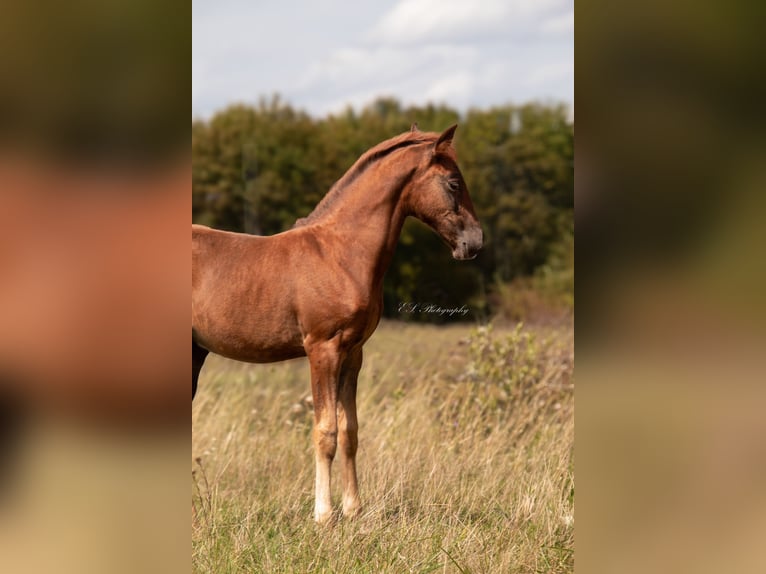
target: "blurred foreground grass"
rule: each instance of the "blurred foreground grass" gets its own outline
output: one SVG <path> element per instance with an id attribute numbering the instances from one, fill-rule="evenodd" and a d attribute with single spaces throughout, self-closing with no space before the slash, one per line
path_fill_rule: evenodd
<path id="1" fill-rule="evenodd" d="M 270 365 L 252 366 L 212 357 L 203 370 L 200 390 L 193 407 L 193 563 L 195 572 L 535 572 L 571 572 L 573 568 L 573 345 L 571 323 L 536 329 L 440 327 L 383 323 L 365 348 L 365 363 L 359 381 L 360 447 L 358 456 L 364 513 L 357 521 L 342 520 L 332 529 L 317 528 L 311 519 L 314 468 L 310 433 L 312 418 L 306 360 Z M 333 488 L 336 504 L 340 499 L 340 479 L 335 469 Z"/>

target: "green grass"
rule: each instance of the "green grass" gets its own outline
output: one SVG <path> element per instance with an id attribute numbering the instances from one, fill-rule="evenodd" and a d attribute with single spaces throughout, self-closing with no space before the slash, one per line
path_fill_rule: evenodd
<path id="1" fill-rule="evenodd" d="M 355 520 L 340 519 L 334 527 L 317 527 L 312 520 L 314 477 L 308 368 L 305 360 L 269 365 L 246 365 L 211 356 L 202 373 L 200 389 L 193 408 L 193 561 L 195 572 L 293 572 L 406 573 L 572 572 L 574 527 L 572 335 L 571 324 L 521 329 L 442 327 L 384 322 L 365 347 L 365 362 L 359 381 L 360 442 L 358 460 L 363 515 Z M 333 468 L 333 500 L 340 506 L 339 468 Z"/>

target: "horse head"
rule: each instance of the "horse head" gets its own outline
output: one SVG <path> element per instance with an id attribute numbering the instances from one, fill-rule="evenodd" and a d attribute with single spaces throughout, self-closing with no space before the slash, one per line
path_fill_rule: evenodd
<path id="1" fill-rule="evenodd" d="M 431 227 L 451 249 L 453 257 L 458 260 L 473 259 L 477 254 L 483 243 L 483 233 L 475 212 L 467 187 L 457 163 L 457 158 L 452 142 L 457 125 L 453 125 L 440 134 L 426 152 L 403 197 L 409 215 L 416 217 Z M 417 131 L 417 126 L 413 125 L 412 131 Z"/>

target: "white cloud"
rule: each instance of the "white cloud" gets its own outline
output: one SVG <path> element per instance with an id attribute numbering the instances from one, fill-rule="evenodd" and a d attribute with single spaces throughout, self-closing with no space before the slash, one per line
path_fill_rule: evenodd
<path id="1" fill-rule="evenodd" d="M 462 71 L 455 74 L 452 74 L 432 80 L 429 86 L 423 94 L 423 99 L 427 101 L 444 102 L 459 102 L 461 106 L 469 100 L 474 91 L 474 87 L 477 83 L 475 78 L 469 71 Z"/>
<path id="2" fill-rule="evenodd" d="M 371 33 L 372 40 L 405 45 L 439 42 L 483 41 L 500 38 L 528 38 L 537 35 L 545 18 L 552 14 L 556 15 L 569 4 L 570 0 L 484 0 L 480 3 L 463 0 L 401 0 L 385 15 Z"/>
<path id="3" fill-rule="evenodd" d="M 541 28 L 542 32 L 553 35 L 566 35 L 573 34 L 574 30 L 574 11 L 572 10 L 565 14 L 554 16 L 544 21 Z"/>
<path id="4" fill-rule="evenodd" d="M 479 52 L 471 46 L 457 46 L 438 45 L 428 46 L 416 51 L 401 47 L 359 48 L 338 50 L 325 60 L 315 63 L 300 83 L 300 92 L 315 101 L 322 100 L 325 95 L 337 94 L 324 105 L 316 103 L 323 111 L 336 111 L 345 107 L 346 102 L 359 106 L 368 103 L 376 97 L 382 95 L 392 95 L 407 103 L 424 103 L 428 101 L 454 102 L 459 98 L 462 103 L 469 100 L 473 75 L 465 71 L 475 67 L 479 58 Z"/>
<path id="5" fill-rule="evenodd" d="M 473 3 L 466 0 L 400 0 L 389 5 L 371 0 L 359 0 L 353 4 L 341 0 L 313 3 L 308 0 L 283 0 L 277 4 L 236 0 L 193 0 L 192 113 L 205 116 L 236 100 L 254 102 L 260 97 L 279 92 L 285 100 L 316 115 L 342 110 L 348 103 L 358 107 L 382 95 L 394 96 L 406 105 L 440 101 L 461 110 L 543 98 L 570 101 L 573 96 L 573 0 L 485 0 Z"/>
<path id="6" fill-rule="evenodd" d="M 572 68 L 568 61 L 557 61 L 536 67 L 525 79 L 526 84 L 531 87 L 543 85 L 555 81 L 568 78 L 572 73 Z"/>
<path id="7" fill-rule="evenodd" d="M 479 10 L 472 2 L 462 0 L 401 0 L 380 22 L 372 31 L 371 39 L 399 44 L 409 44 L 427 41 L 449 41 L 480 31 L 490 29 L 497 31 L 498 25 L 507 9 L 505 2 L 494 0 L 485 1 Z"/>

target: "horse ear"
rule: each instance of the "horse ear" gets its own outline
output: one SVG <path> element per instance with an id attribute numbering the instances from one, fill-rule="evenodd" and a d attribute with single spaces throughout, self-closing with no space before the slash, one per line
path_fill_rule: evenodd
<path id="1" fill-rule="evenodd" d="M 434 152 L 443 152 L 451 145 L 454 134 L 458 126 L 455 124 L 444 131 L 439 137 L 435 144 L 434 148 Z"/>
<path id="2" fill-rule="evenodd" d="M 421 130 L 419 130 L 417 122 L 413 122 L 410 130 L 412 132 L 418 132 Z"/>

